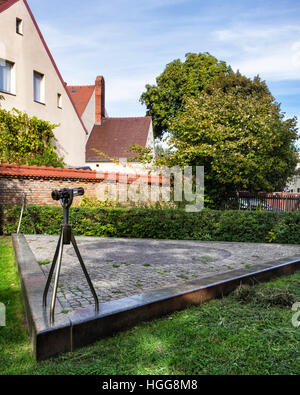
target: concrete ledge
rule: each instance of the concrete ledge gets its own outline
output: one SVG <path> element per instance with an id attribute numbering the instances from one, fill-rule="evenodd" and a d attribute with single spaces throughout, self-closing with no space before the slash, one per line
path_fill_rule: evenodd
<path id="1" fill-rule="evenodd" d="M 22 292 L 28 325 L 33 347 L 34 355 L 38 361 L 66 352 L 71 351 L 94 342 L 104 337 L 110 336 L 115 332 L 127 329 L 142 321 L 150 320 L 186 307 L 192 305 L 198 305 L 215 298 L 221 297 L 228 294 L 241 284 L 254 284 L 258 282 L 267 281 L 280 275 L 291 274 L 300 269 L 300 255 L 256 265 L 251 268 L 251 272 L 245 269 L 231 271 L 169 287 L 156 290 L 100 304 L 99 313 L 95 313 L 94 308 L 78 309 L 75 313 L 61 314 L 61 307 L 57 301 L 55 324 L 51 326 L 49 322 L 49 309 L 44 309 L 42 305 L 42 296 L 46 281 L 45 277 L 39 267 L 23 235 L 13 235 L 12 239 L 22 287 Z"/>

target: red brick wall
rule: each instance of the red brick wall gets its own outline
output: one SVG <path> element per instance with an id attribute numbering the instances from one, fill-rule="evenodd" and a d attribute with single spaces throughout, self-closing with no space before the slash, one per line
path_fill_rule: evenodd
<path id="1" fill-rule="evenodd" d="M 85 190 L 85 196 L 92 197 L 96 195 L 96 187 L 100 181 L 96 182 L 91 181 L 71 180 L 65 180 L 49 179 L 51 180 L 28 178 L 24 178 L 0 177 L 0 204 L 14 205 L 22 203 L 22 194 L 25 193 L 27 198 L 27 203 L 37 205 L 59 205 L 60 203 L 54 201 L 51 197 L 51 192 L 55 189 L 70 188 L 83 187 Z M 74 201 L 74 205 L 79 204 L 81 199 L 77 198 Z"/>
<path id="2" fill-rule="evenodd" d="M 4 164 L 0 164 L 0 204 L 12 205 L 21 204 L 23 193 L 26 194 L 28 204 L 41 205 L 59 205 L 60 203 L 52 200 L 51 195 L 52 190 L 66 188 L 72 188 L 83 187 L 85 191 L 85 196 L 90 197 L 95 197 L 100 184 L 109 185 L 110 181 L 118 180 L 118 175 L 112 174 L 103 174 L 88 170 L 60 169 L 32 166 L 23 166 Z M 153 176 L 152 182 L 162 182 L 161 177 Z M 143 182 L 150 182 L 149 176 L 142 176 Z M 74 205 L 79 204 L 81 199 L 75 197 Z M 129 183 L 135 180 L 132 176 L 128 181 Z"/>

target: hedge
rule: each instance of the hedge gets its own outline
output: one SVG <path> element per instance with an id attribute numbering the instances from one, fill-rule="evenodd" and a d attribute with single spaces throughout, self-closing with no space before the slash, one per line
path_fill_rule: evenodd
<path id="1" fill-rule="evenodd" d="M 70 209 L 70 217 L 75 235 L 134 238 L 173 239 L 190 240 L 206 240 L 240 242 L 262 242 L 279 243 L 300 244 L 300 213 L 296 212 L 239 211 L 219 211 L 206 209 L 199 213 L 188 213 L 183 210 L 173 209 L 146 209 L 136 208 L 132 209 L 116 208 L 95 208 L 75 207 Z M 61 207 L 37 206 L 27 206 L 39 234 L 58 234 L 63 220 Z M 2 207 L 2 233 L 9 234 L 16 232 L 18 220 L 20 213 L 20 207 L 14 207 L 9 208 Z M 21 230 L 22 233 L 29 234 L 33 232 L 28 216 L 24 214 Z"/>

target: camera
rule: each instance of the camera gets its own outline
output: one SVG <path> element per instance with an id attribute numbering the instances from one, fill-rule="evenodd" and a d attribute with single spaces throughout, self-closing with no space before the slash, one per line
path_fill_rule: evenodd
<path id="1" fill-rule="evenodd" d="M 57 200 L 55 201 L 62 200 L 67 200 L 71 199 L 76 196 L 83 196 L 84 194 L 84 190 L 81 186 L 80 188 L 76 188 L 70 189 L 71 188 L 66 188 L 59 190 L 54 190 L 51 195 L 53 200 Z"/>

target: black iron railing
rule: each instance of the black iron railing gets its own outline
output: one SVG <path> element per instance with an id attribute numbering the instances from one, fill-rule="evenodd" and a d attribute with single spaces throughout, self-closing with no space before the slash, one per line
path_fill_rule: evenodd
<path id="1" fill-rule="evenodd" d="M 283 194 L 285 193 L 275 194 L 270 193 L 262 194 L 264 193 L 257 194 L 243 193 L 239 193 L 239 195 L 228 199 L 225 205 L 226 209 L 252 210 L 275 211 L 279 212 L 288 211 L 300 211 L 300 194 Z"/>

